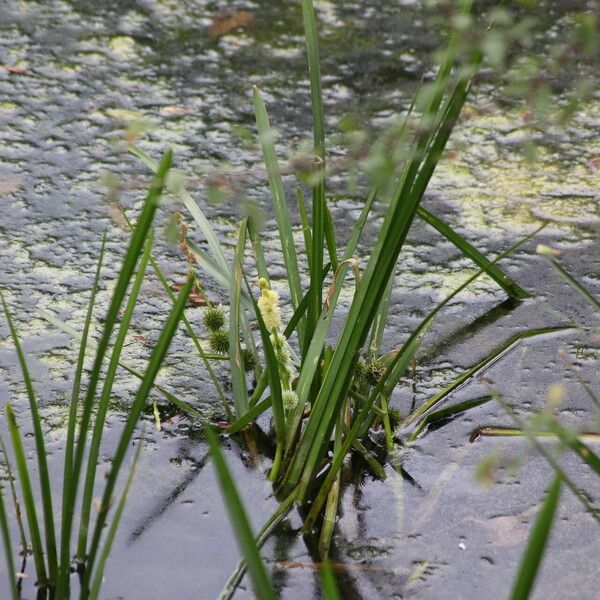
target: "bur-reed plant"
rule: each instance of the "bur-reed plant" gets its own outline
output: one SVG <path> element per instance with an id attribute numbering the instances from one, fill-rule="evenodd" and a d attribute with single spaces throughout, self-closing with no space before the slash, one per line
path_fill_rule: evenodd
<path id="1" fill-rule="evenodd" d="M 79 578 L 79 595 L 81 599 L 96 599 L 99 594 L 105 565 L 118 525 L 133 475 L 133 467 L 126 465 L 126 455 L 149 394 L 180 320 L 194 280 L 191 275 L 176 299 L 153 349 L 136 395 L 127 413 L 124 426 L 112 458 L 111 468 L 106 477 L 102 498 L 92 520 L 93 491 L 97 481 L 97 469 L 106 417 L 122 350 L 149 261 L 153 242 L 152 223 L 172 161 L 172 154 L 169 150 L 159 165 L 134 228 L 123 260 L 105 319 L 86 387 L 84 362 L 104 255 L 106 235 L 103 240 L 85 320 L 74 376 L 67 423 L 61 497 L 52 496 L 46 447 L 37 397 L 16 327 L 4 297 L 0 291 L 0 300 L 16 351 L 25 383 L 35 443 L 35 469 L 38 473 L 42 510 L 37 507 L 30 466 L 26 458 L 22 433 L 11 403 L 6 405 L 5 411 L 20 495 L 19 500 L 12 477 L 11 460 L 4 440 L 0 440 L 5 461 L 9 467 L 9 485 L 21 534 L 21 553 L 24 565 L 29 555 L 33 557 L 40 598 L 69 599 L 74 586 L 71 576 L 75 565 Z M 0 526 L 10 581 L 10 590 L 14 599 L 18 598 L 20 585 L 16 581 L 15 556 L 10 530 L 10 510 L 0 497 Z M 107 523 L 117 482 L 122 473 L 129 473 L 106 532 L 104 528 Z M 21 517 L 21 505 L 24 509 L 28 541 Z M 139 441 L 134 466 L 141 446 Z"/>

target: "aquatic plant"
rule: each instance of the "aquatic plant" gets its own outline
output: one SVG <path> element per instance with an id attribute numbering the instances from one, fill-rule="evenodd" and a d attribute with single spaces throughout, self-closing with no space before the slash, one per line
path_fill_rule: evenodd
<path id="1" fill-rule="evenodd" d="M 269 476 L 283 503 L 256 538 L 259 545 L 292 505 L 301 506 L 305 535 L 319 534 L 319 555 L 327 557 L 338 505 L 341 466 L 350 452 L 358 456 L 376 477 L 385 478 L 385 470 L 374 453 L 373 429 L 384 429 L 384 451 L 391 452 L 412 441 L 431 423 L 465 411 L 491 399 L 490 395 L 437 411 L 438 406 L 457 388 L 527 337 L 548 333 L 552 328 L 523 332 L 502 343 L 489 355 L 411 412 L 402 415 L 396 428 L 388 405 L 395 387 L 405 375 L 426 331 L 444 306 L 481 274 L 486 273 L 509 295 L 519 301 L 529 295 L 500 269 L 497 263 L 506 253 L 490 260 L 447 224 L 420 204 L 467 97 L 471 83 L 483 58 L 478 47 L 461 51 L 459 31 L 452 34 L 435 80 L 421 88 L 398 134 L 397 143 L 405 148 L 393 181 L 379 181 L 367 197 L 345 248 L 339 248 L 327 200 L 327 151 L 315 13 L 311 0 L 303 0 L 302 5 L 312 103 L 314 157 L 307 178 L 313 195 L 310 219 L 301 184 L 296 190 L 309 278 L 303 278 L 270 122 L 260 90 L 253 88 L 253 101 L 259 140 L 268 178 L 286 272 L 292 317 L 284 324 L 278 296 L 272 288 L 260 234 L 251 216 L 240 221 L 233 261 L 231 265 L 209 221 L 178 179 L 169 190 L 185 204 L 208 245 L 208 252 L 187 240 L 195 263 L 229 292 L 229 360 L 231 371 L 234 422 L 230 422 L 227 433 L 252 432 L 252 425 L 263 412 L 272 410 L 274 456 Z M 382 353 L 382 345 L 397 263 L 410 227 L 417 216 L 433 227 L 479 267 L 479 271 L 432 310 L 401 346 Z M 356 256 L 357 244 L 376 204 L 384 211 L 383 225 L 364 265 Z M 339 305 L 341 291 L 349 274 L 354 274 L 354 293 L 337 342 L 329 346 L 331 320 Z M 243 352 L 253 352 L 256 386 L 249 390 Z M 158 164 L 138 147 L 130 150 L 155 172 Z M 243 570 L 242 563 L 227 584 L 224 596 L 232 590 Z M 256 274 L 249 272 L 246 246 L 252 247 Z M 253 336 L 250 320 L 258 322 L 260 345 Z M 463 14 L 469 13 L 471 1 L 464 1 Z M 508 249 L 507 253 L 531 237 L 527 237 Z M 254 348 L 261 346 L 263 363 Z"/>
<path id="2" fill-rule="evenodd" d="M 85 392 L 82 386 L 85 356 L 104 254 L 105 236 L 101 248 L 83 330 L 70 400 L 62 484 L 62 497 L 52 498 L 45 443 L 37 398 L 17 330 L 4 297 L 0 291 L 0 299 L 18 357 L 26 387 L 35 441 L 36 461 L 42 507 L 41 513 L 36 505 L 30 471 L 25 455 L 23 437 L 11 404 L 6 404 L 5 411 L 16 470 L 15 478 L 21 489 L 19 502 L 6 444 L 0 439 L 2 451 L 9 470 L 9 484 L 21 535 L 22 574 L 29 554 L 33 555 L 40 597 L 68 598 L 73 584 L 71 577 L 74 563 L 79 576 L 80 599 L 97 598 L 102 584 L 104 567 L 119 523 L 141 445 L 140 440 L 131 468 L 124 462 L 138 422 L 183 312 L 194 279 L 191 275 L 176 300 L 150 356 L 145 372 L 139 375 L 141 383 L 130 407 L 107 474 L 101 501 L 97 504 L 95 524 L 90 528 L 96 474 L 108 407 L 122 350 L 149 261 L 153 240 L 151 226 L 172 160 L 172 154 L 169 150 L 161 161 L 132 234 L 108 309 Z M 15 574 L 15 556 L 9 528 L 9 512 L 0 492 L 0 528 L 9 574 Z M 114 511 L 108 531 L 104 531 L 113 502 L 113 496 L 118 477 L 123 472 L 129 473 Z M 9 583 L 13 600 L 19 597 L 20 584 L 12 576 Z M 117 328 L 117 322 L 129 288 L 129 295 Z M 25 511 L 25 528 L 20 511 L 21 505 Z M 79 523 L 76 518 L 76 505 L 80 506 Z M 76 551 L 71 543 L 76 536 Z M 116 338 L 111 342 L 116 327 Z"/>
<path id="3" fill-rule="evenodd" d="M 253 100 L 259 139 L 267 172 L 288 280 L 291 318 L 284 323 L 278 294 L 272 288 L 260 233 L 251 216 L 239 223 L 234 259 L 230 262 L 210 223 L 178 178 L 166 182 L 170 154 L 159 164 L 138 148 L 130 148 L 157 175 L 135 230 L 105 323 L 80 416 L 78 408 L 88 333 L 102 258 L 99 263 L 83 335 L 70 408 L 61 518 L 55 518 L 48 480 L 44 443 L 33 387 L 8 309 L 4 306 L 27 385 L 34 428 L 43 504 L 42 519 L 38 519 L 18 426 L 10 405 L 7 417 L 40 586 L 65 599 L 69 594 L 73 533 L 77 533 L 76 561 L 80 576 L 82 598 L 97 598 L 107 557 L 133 475 L 132 468 L 107 532 L 103 537 L 113 493 L 135 427 L 152 386 L 193 418 L 204 423 L 205 415 L 153 382 L 180 319 L 184 324 L 216 388 L 229 422 L 227 433 L 252 435 L 255 419 L 270 409 L 273 419 L 273 461 L 269 476 L 282 500 L 280 506 L 254 538 L 213 432 L 207 429 L 207 437 L 244 558 L 225 587 L 224 595 L 231 593 L 247 564 L 257 593 L 262 598 L 274 597 L 257 549 L 295 503 L 304 518 L 303 534 L 319 536 L 318 552 L 326 559 L 337 514 L 342 464 L 351 452 L 378 478 L 387 476 L 379 457 L 413 441 L 432 424 L 490 401 L 491 395 L 439 409 L 449 394 L 527 337 L 544 334 L 553 329 L 528 330 L 509 339 L 421 405 L 398 416 L 388 407 L 394 389 L 405 375 L 425 333 L 441 310 L 476 278 L 485 273 L 510 296 L 521 301 L 527 294 L 498 267 L 498 261 L 535 232 L 493 259 L 487 258 L 442 220 L 420 204 L 460 113 L 483 57 L 477 47 L 461 52 L 460 33 L 454 33 L 434 81 L 423 86 L 397 135 L 404 152 L 393 181 L 380 181 L 370 192 L 345 248 L 340 249 L 327 201 L 327 151 L 315 13 L 311 0 L 302 1 L 310 80 L 314 136 L 313 158 L 305 178 L 313 193 L 310 218 L 302 186 L 296 191 L 304 242 L 303 253 L 296 247 L 272 130 L 261 93 L 254 87 Z M 398 259 L 413 221 L 417 216 L 437 230 L 478 266 L 480 270 L 434 308 L 401 346 L 383 353 L 382 344 Z M 182 200 L 208 244 L 208 252 L 191 243 L 181 222 L 177 240 L 189 263 L 199 265 L 229 292 L 229 317 L 209 305 L 203 318 L 213 356 L 206 353 L 182 310 L 197 279 L 192 274 L 176 299 L 151 253 L 153 211 L 164 186 Z M 144 375 L 121 362 L 120 353 L 147 265 L 151 265 L 174 305 Z M 116 451 L 92 534 L 90 528 L 93 486 L 108 403 L 118 365 L 142 380 Z M 377 204 L 384 210 L 383 225 L 364 265 L 355 255 L 364 227 Z M 331 344 L 330 325 L 348 275 L 354 274 L 354 293 L 338 340 Z M 0 489 L 0 527 L 10 572 L 15 572 L 6 506 Z M 226 397 L 210 361 L 229 360 L 233 402 Z M 140 254 L 139 266 L 112 352 L 109 340 Z M 334 580 L 325 560 L 322 575 L 326 597 L 337 597 Z M 97 389 L 104 360 L 109 364 L 99 399 Z M 383 449 L 378 447 L 370 434 L 382 428 L 384 435 Z M 308 278 L 302 277 L 300 254 L 308 256 Z M 78 530 L 73 515 L 81 494 L 81 516 Z M 248 245 L 252 248 L 256 273 L 248 270 Z M 90 451 L 84 466 L 86 439 L 91 433 Z M 53 527 L 53 521 L 60 522 L 59 545 Z M 549 497 L 549 514 L 556 504 L 554 492 Z M 256 377 L 256 386 L 250 388 L 248 371 Z M 36 522 L 44 522 L 45 544 Z M 86 472 L 82 493 L 78 493 L 84 467 Z M 464 1 L 463 14 L 469 12 L 471 0 Z M 260 344 L 252 330 L 258 324 Z M 11 591 L 17 597 L 17 585 L 13 580 Z"/>

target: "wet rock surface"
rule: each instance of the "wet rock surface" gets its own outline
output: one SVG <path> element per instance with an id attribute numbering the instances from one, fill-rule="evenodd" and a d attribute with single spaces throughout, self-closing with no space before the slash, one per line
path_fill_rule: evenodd
<path id="1" fill-rule="evenodd" d="M 286 144 L 310 137 L 310 106 L 298 5 L 291 2 L 240 2 L 234 7 L 255 15 L 241 27 L 215 37 L 208 28 L 229 3 L 156 0 L 121 2 L 8 2 L 0 5 L 0 64 L 0 109 L 0 284 L 14 313 L 40 399 L 58 498 L 68 397 L 77 349 L 69 336 L 53 328 L 42 316 L 48 310 L 77 330 L 81 329 L 103 232 L 109 232 L 98 314 L 106 305 L 127 238 L 111 218 L 101 174 L 108 172 L 118 176 L 120 200 L 133 217 L 149 180 L 147 169 L 125 150 L 130 135 L 155 158 L 171 145 L 192 193 L 230 248 L 236 221 L 242 214 L 240 199 L 209 205 L 207 182 L 227 166 L 243 197 L 265 209 L 267 218 L 264 236 L 271 273 L 285 299 L 285 276 L 258 150 L 243 142 L 244 130 L 254 131 L 250 85 L 261 86 L 284 153 Z M 476 90 L 429 189 L 426 207 L 444 217 L 484 253 L 497 254 L 548 219 L 545 230 L 501 263 L 534 297 L 516 306 L 489 280 L 481 278 L 447 307 L 429 332 L 413 378 L 402 381 L 393 402 L 406 413 L 516 332 L 536 327 L 575 325 L 570 331 L 524 342 L 486 371 L 486 377 L 521 416 L 545 404 L 548 387 L 560 380 L 567 391 L 562 411 L 564 423 L 585 430 L 593 428 L 594 407 L 572 373 L 573 364 L 596 390 L 600 340 L 589 328 L 598 324 L 590 308 L 533 250 L 539 241 L 563 250 L 562 264 L 596 294 L 600 293 L 600 164 L 600 109 L 597 101 L 585 104 L 566 128 L 535 137 L 538 161 L 528 165 L 520 148 L 530 131 L 518 107 L 506 107 L 485 86 Z M 488 403 L 423 436 L 401 459 L 414 484 L 389 469 L 387 482 L 347 480 L 333 559 L 347 598 L 505 598 L 536 510 L 552 475 L 549 466 L 520 439 L 468 441 L 477 426 L 511 424 L 499 403 Z M 163 431 L 153 432 L 150 410 L 140 468 L 107 571 L 102 598 L 215 598 L 239 556 L 199 428 L 162 404 Z M 418 2 L 319 2 L 328 129 L 334 131 L 340 116 L 352 111 L 366 114 L 375 128 L 383 129 L 405 109 L 435 43 Z M 399 345 L 432 307 L 474 272 L 471 263 L 425 224 L 416 222 L 399 264 L 385 349 Z M 572 495 L 566 491 L 534 598 L 594 598 L 599 581 L 594 559 L 600 549 L 597 526 Z M 317 573 L 304 541 L 295 534 L 300 518 L 295 513 L 265 545 L 264 554 L 283 598 L 319 598 Z M 218 415 L 217 395 L 184 335 L 176 339 L 158 381 L 207 414 Z M 142 369 L 169 306 L 158 280 L 147 279 L 123 360 Z M 264 475 L 268 462 L 257 463 L 232 441 L 227 455 L 257 530 L 277 504 Z M 0 319 L 0 404 L 11 401 L 26 432 L 29 421 L 23 386 L 6 323 Z M 165 241 L 161 228 L 179 205 L 169 200 L 158 216 L 156 255 L 170 282 L 182 281 L 186 268 L 183 256 Z M 101 470 L 106 470 L 124 413 L 138 382 L 122 377 L 112 399 Z M 350 192 L 338 176 L 331 208 L 341 240 L 346 237 L 361 208 L 362 192 Z M 596 504 L 600 491 L 597 478 L 569 455 L 563 465 Z M 500 457 L 489 488 L 476 481 L 474 473 L 488 457 Z M 485 384 L 471 382 L 452 395 L 452 403 L 485 394 Z M 35 597 L 32 565 L 28 565 L 24 598 Z M 207 278 L 208 294 L 224 301 L 224 293 Z M 372 241 L 381 223 L 373 218 L 364 237 Z M 193 308 L 187 315 L 200 328 L 201 308 Z M 0 560 L 0 597 L 4 597 L 5 565 Z M 564 3 L 556 2 L 546 18 L 560 16 Z M 236 598 L 252 597 L 246 580 Z M 292 199 L 294 177 L 284 178 Z"/>

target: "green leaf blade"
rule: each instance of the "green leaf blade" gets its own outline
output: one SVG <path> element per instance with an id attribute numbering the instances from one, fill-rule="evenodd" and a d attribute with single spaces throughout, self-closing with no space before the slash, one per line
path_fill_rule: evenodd
<path id="1" fill-rule="evenodd" d="M 266 600 L 275 600 L 276 596 L 257 548 L 252 531 L 238 492 L 221 451 L 219 443 L 216 435 L 208 425 L 204 430 L 211 450 L 216 471 L 237 540 L 246 561 L 257 599 Z"/>

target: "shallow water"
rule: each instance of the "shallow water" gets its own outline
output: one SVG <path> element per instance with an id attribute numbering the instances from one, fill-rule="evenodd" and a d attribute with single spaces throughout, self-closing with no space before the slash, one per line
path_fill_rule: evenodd
<path id="1" fill-rule="evenodd" d="M 74 327 L 80 328 L 103 230 L 109 229 L 108 251 L 113 258 L 123 251 L 126 235 L 111 221 L 99 177 L 104 170 L 117 174 L 123 183 L 121 202 L 137 208 L 148 172 L 124 151 L 124 126 L 141 119 L 152 126 L 139 143 L 156 157 L 169 145 L 175 149 L 177 167 L 188 172 L 191 190 L 228 242 L 240 212 L 238 200 L 207 207 L 205 181 L 223 161 L 230 165 L 247 198 L 268 210 L 269 197 L 256 149 L 246 147 L 235 133 L 237 125 L 253 130 L 251 84 L 260 85 L 283 144 L 309 137 L 310 117 L 298 7 L 294 2 L 239 2 L 235 7 L 255 13 L 255 22 L 247 30 L 212 40 L 206 30 L 215 14 L 230 3 L 197 1 L 81 2 L 7 2 L 0 6 L 0 63 L 25 68 L 25 74 L 0 71 L 0 281 L 16 317 L 43 408 L 53 472 L 59 479 L 69 376 L 76 352 L 68 336 L 51 328 L 39 311 L 47 308 Z M 419 403 L 511 335 L 524 329 L 572 323 L 598 327 L 591 310 L 534 252 L 536 240 L 564 250 L 563 264 L 597 294 L 600 290 L 599 207 L 600 172 L 589 160 L 600 155 L 600 109 L 597 101 L 585 105 L 566 131 L 549 131 L 537 140 L 539 161 L 530 167 L 520 153 L 525 124 L 522 115 L 484 87 L 477 89 L 430 188 L 426 206 L 446 218 L 481 249 L 494 255 L 550 218 L 550 226 L 501 264 L 535 297 L 514 307 L 491 282 L 482 279 L 448 307 L 429 333 L 413 379 L 404 381 L 394 400 L 401 409 Z M 497 598 L 506 596 L 538 504 L 551 477 L 550 468 L 521 441 L 484 438 L 470 445 L 469 434 L 479 425 L 510 425 L 500 405 L 489 403 L 424 436 L 402 458 L 413 485 L 388 468 L 388 481 L 348 482 L 336 535 L 336 568 L 344 585 L 344 598 Z M 237 561 L 238 554 L 199 429 L 163 406 L 164 431 L 153 433 L 150 413 L 140 468 L 108 568 L 102 598 L 213 598 Z M 424 65 L 422 57 L 436 44 L 417 1 L 379 2 L 320 3 L 328 127 L 333 132 L 336 118 L 351 110 L 364 115 L 380 130 L 405 108 Z M 524 342 L 485 373 L 520 414 L 544 405 L 548 385 L 562 380 L 568 388 L 562 416 L 569 425 L 590 429 L 593 409 L 558 350 L 597 388 L 598 335 L 576 330 Z M 472 273 L 471 264 L 423 223 L 416 223 L 399 264 L 386 347 L 400 343 L 428 310 Z M 591 599 L 600 581 L 593 558 L 600 549 L 596 526 L 572 495 L 564 493 L 555 530 L 534 597 Z M 264 555 L 284 598 L 319 598 L 312 559 L 303 540 L 294 535 L 300 519 L 294 514 L 265 546 Z M 202 410 L 217 414 L 216 397 L 201 366 L 188 356 L 192 346 L 181 336 L 158 380 Z M 227 455 L 257 529 L 276 505 L 264 475 L 269 462 L 258 464 L 232 441 Z M 131 366 L 140 366 L 158 332 L 167 304 L 158 282 L 148 280 L 133 328 L 139 337 L 128 342 L 125 355 Z M 0 322 L 0 401 L 12 401 L 26 429 L 27 407 L 7 326 Z M 107 461 L 135 383 L 125 378 L 116 389 L 103 458 Z M 362 195 L 340 191 L 331 208 L 342 240 L 360 211 Z M 181 255 L 158 235 L 156 254 L 171 281 L 181 280 L 186 267 Z M 496 484 L 487 489 L 474 479 L 475 468 L 494 451 L 505 457 Z M 596 504 L 600 491 L 596 478 L 567 456 L 564 465 Z M 265 236 L 272 276 L 283 278 L 286 272 L 275 250 L 274 221 L 267 219 Z M 452 395 L 452 402 L 480 396 L 486 389 L 474 381 Z M 116 262 L 111 258 L 104 271 L 106 285 L 99 300 L 105 307 Z M 560 30 L 560 2 L 546 16 Z M 34 598 L 31 564 L 23 598 Z M 4 597 L 5 565 L 0 560 L 0 597 Z M 219 300 L 224 294 L 207 280 L 208 291 Z M 508 468 L 512 456 L 524 462 L 514 473 Z M 379 227 L 375 219 L 366 232 L 372 238 Z M 159 226 L 166 222 L 171 207 L 159 214 Z M 201 312 L 194 308 L 189 315 L 197 324 Z M 244 588 L 235 597 L 252 597 Z"/>

